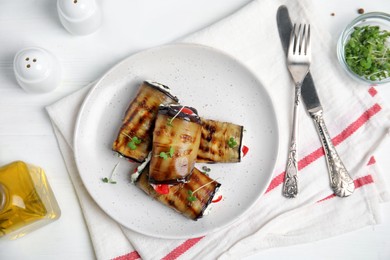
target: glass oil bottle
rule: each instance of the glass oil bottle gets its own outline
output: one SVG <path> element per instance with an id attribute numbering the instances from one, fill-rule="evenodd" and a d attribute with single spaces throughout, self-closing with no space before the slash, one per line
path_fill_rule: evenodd
<path id="1" fill-rule="evenodd" d="M 21 161 L 17 161 L 1 167 L 0 168 L 0 239 L 14 239 L 22 237 L 28 233 L 52 222 L 60 217 L 60 209 L 48 182 L 44 171 L 39 167 L 31 165 Z"/>

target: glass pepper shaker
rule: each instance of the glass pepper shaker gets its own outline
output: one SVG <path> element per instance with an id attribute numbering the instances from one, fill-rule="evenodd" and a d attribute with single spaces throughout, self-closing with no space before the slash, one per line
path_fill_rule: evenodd
<path id="1" fill-rule="evenodd" d="M 15 239 L 22 237 L 28 233 L 52 222 L 59 218 L 61 213 L 60 209 L 48 182 L 44 171 L 39 167 L 21 161 L 17 161 L 1 167 L 0 168 L 0 239 Z"/>

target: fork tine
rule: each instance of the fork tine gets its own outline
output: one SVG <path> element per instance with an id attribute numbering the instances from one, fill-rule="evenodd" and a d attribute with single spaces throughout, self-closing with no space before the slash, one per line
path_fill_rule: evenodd
<path id="1" fill-rule="evenodd" d="M 294 24 L 292 29 L 291 31 L 289 45 L 288 52 L 288 56 L 290 56 L 294 54 L 295 47 L 296 43 L 295 39 L 297 38 L 295 36 L 296 24 Z"/>
<path id="2" fill-rule="evenodd" d="M 297 35 L 297 43 L 294 53 L 297 52 L 299 54 L 301 53 L 302 43 L 302 24 L 299 24 Z"/>
<path id="3" fill-rule="evenodd" d="M 308 24 L 307 36 L 306 39 L 305 54 L 307 55 L 311 55 L 311 47 L 310 32 L 310 24 Z"/>
<path id="4" fill-rule="evenodd" d="M 301 42 L 299 54 L 302 55 L 306 55 L 307 40 L 306 36 L 307 30 L 306 32 L 307 28 L 306 30 L 306 23 L 305 25 L 304 23 L 302 32 L 301 37 Z"/>

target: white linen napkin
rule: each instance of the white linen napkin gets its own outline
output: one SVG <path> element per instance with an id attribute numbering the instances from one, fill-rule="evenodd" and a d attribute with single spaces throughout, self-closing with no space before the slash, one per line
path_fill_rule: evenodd
<path id="1" fill-rule="evenodd" d="M 149 237 L 122 227 L 105 214 L 95 203 L 86 191 L 77 172 L 72 151 L 74 125 L 77 114 L 90 86 L 82 89 L 48 107 L 47 108 L 59 146 L 79 199 L 98 259 L 158 259 L 195 258 L 199 259 L 212 258 L 239 258 L 269 248 L 309 242 L 330 237 L 379 223 L 379 203 L 389 200 L 389 194 L 372 155 L 388 132 L 386 125 L 390 118 L 390 114 L 381 101 L 376 88 L 357 84 L 345 75 L 335 57 L 334 45 L 329 35 L 317 20 L 312 5 L 308 1 L 258 0 L 252 2 L 232 15 L 180 41 L 203 44 L 225 51 L 239 60 L 255 73 L 264 85 L 274 102 L 280 129 L 280 151 L 272 181 L 267 191 L 249 212 L 229 227 L 203 237 L 184 240 L 172 240 Z M 355 181 L 356 189 L 352 196 L 345 198 L 339 198 L 332 195 L 322 148 L 312 121 L 302 109 L 299 116 L 300 123 L 299 136 L 299 175 L 300 195 L 294 199 L 286 199 L 281 195 L 291 124 L 293 85 L 286 67 L 284 54 L 280 43 L 276 22 L 276 10 L 282 4 L 287 5 L 292 19 L 298 22 L 304 17 L 312 26 L 313 59 L 311 70 L 324 110 L 324 117 L 335 145 L 344 163 Z"/>

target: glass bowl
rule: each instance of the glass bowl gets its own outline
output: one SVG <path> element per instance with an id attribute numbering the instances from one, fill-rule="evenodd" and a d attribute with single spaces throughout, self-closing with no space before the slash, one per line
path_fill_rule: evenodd
<path id="1" fill-rule="evenodd" d="M 386 13 L 378 12 L 371 12 L 359 16 L 352 21 L 344 30 L 340 36 L 337 46 L 337 55 L 340 63 L 347 73 L 353 78 L 361 82 L 372 84 L 381 84 L 390 82 L 390 76 L 386 78 L 379 80 L 370 80 L 355 73 L 351 69 L 347 63 L 345 57 L 345 46 L 350 38 L 350 35 L 354 32 L 354 28 L 368 25 L 375 26 L 379 26 L 380 30 L 390 31 L 390 15 Z M 386 46 L 390 49 L 390 37 L 388 37 Z"/>

